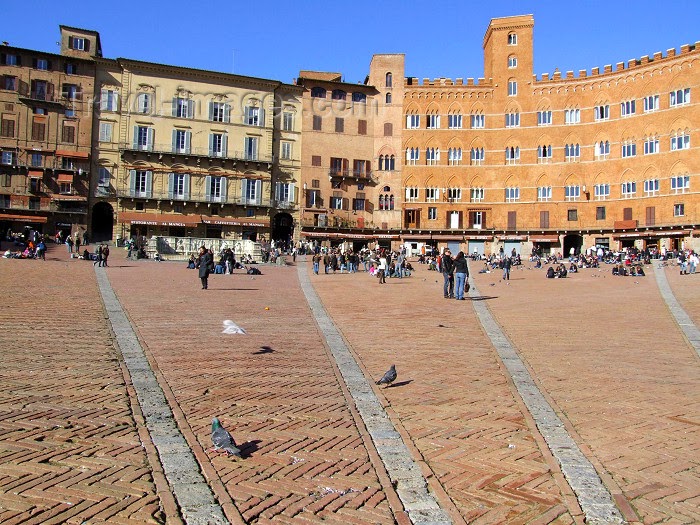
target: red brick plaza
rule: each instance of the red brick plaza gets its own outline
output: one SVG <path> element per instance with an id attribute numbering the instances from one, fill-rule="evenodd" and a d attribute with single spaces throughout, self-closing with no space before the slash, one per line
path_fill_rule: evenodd
<path id="1" fill-rule="evenodd" d="M 700 523 L 700 362 L 696 347 L 673 316 L 651 265 L 645 277 L 612 277 L 608 267 L 583 271 L 566 279 L 546 280 L 542 269 L 515 268 L 507 284 L 497 272 L 471 275 L 478 291 L 463 302 L 442 298 L 442 276 L 420 265 L 410 279 L 390 279 L 381 287 L 365 273 L 313 276 L 304 257 L 285 267 L 260 265 L 263 275 L 211 275 L 208 291 L 202 290 L 196 273 L 178 262 L 126 261 L 126 252 L 114 249 L 106 270 L 67 256 L 65 246 L 51 246 L 46 261 L 0 259 L 0 523 L 219 523 L 216 518 L 197 520 L 181 509 L 204 508 L 192 474 L 201 475 L 225 521 L 233 523 L 429 523 L 432 515 L 453 523 L 583 523 L 591 503 L 575 489 L 566 464 L 554 453 L 498 350 L 506 337 L 539 393 L 595 472 L 623 523 Z M 113 329 L 114 308 L 103 301 L 98 273 L 105 275 L 134 331 L 171 415 L 155 411 L 163 425 L 184 438 L 187 451 L 152 435 L 150 390 L 139 386 L 141 370 L 127 368 L 120 329 Z M 696 329 L 700 322 L 700 275 L 682 276 L 674 266 L 662 268 L 673 296 Z M 211 451 L 210 424 L 215 415 L 231 431 L 244 455 L 239 461 Z M 371 388 L 344 379 L 348 363 L 333 357 L 337 346 L 345 346 Z M 307 302 L 304 286 L 315 292 L 333 323 L 318 322 L 319 311 Z M 477 309 L 485 307 L 504 334 L 500 340 L 480 320 Z M 372 383 L 395 363 L 399 377 L 388 389 Z M 234 320 L 248 335 L 223 335 L 223 320 Z M 191 467 L 171 467 L 172 452 L 194 457 Z M 379 412 L 368 419 L 362 408 L 362 399 L 378 400 Z M 418 478 L 395 480 L 394 461 Z M 393 435 L 408 453 L 386 452 Z M 421 479 L 431 499 L 420 498 Z"/>

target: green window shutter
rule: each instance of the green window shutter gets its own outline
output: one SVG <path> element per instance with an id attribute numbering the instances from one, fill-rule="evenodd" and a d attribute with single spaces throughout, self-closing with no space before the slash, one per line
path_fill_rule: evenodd
<path id="1" fill-rule="evenodd" d="M 191 175 L 189 174 L 185 174 L 184 177 L 184 199 L 189 201 L 190 197 L 190 179 Z"/>
<path id="2" fill-rule="evenodd" d="M 136 170 L 129 170 L 129 178 L 130 196 L 134 198 L 136 191 Z"/>
<path id="3" fill-rule="evenodd" d="M 222 139 L 222 152 L 221 156 L 225 158 L 227 157 L 227 134 L 223 134 Z"/>
<path id="4" fill-rule="evenodd" d="M 227 200 L 227 178 L 225 177 L 221 177 L 221 202 L 226 202 Z"/>
<path id="5" fill-rule="evenodd" d="M 173 200 L 174 196 L 174 184 L 175 174 L 173 173 L 169 173 L 168 176 L 168 198 Z"/>
<path id="6" fill-rule="evenodd" d="M 209 118 L 208 116 L 209 121 L 213 121 L 213 115 L 214 109 L 213 111 L 214 103 L 213 101 L 209 101 L 208 107 L 209 109 L 208 110 Z"/>
<path id="7" fill-rule="evenodd" d="M 175 97 L 173 97 L 172 102 L 172 116 L 175 117 L 177 116 L 177 107 L 178 99 Z"/>
<path id="8" fill-rule="evenodd" d="M 208 153 L 210 157 L 214 155 L 214 148 L 213 150 L 214 142 L 214 134 L 209 134 L 209 153 Z"/>
<path id="9" fill-rule="evenodd" d="M 146 171 L 146 194 L 147 198 L 151 198 L 152 196 L 153 176 L 153 172 L 149 170 L 150 171 Z"/>
<path id="10" fill-rule="evenodd" d="M 211 176 L 206 176 L 205 179 L 205 200 L 210 202 L 211 198 Z"/>
<path id="11" fill-rule="evenodd" d="M 191 149 L 191 138 L 192 134 L 191 131 L 186 131 L 185 134 L 185 152 L 190 155 Z"/>

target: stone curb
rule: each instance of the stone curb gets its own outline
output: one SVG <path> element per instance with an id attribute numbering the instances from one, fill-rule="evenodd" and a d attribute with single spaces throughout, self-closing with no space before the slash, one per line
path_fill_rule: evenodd
<path id="1" fill-rule="evenodd" d="M 661 294 L 671 314 L 683 332 L 690 345 L 694 348 L 700 358 L 700 331 L 676 299 L 671 289 L 666 276 L 664 267 L 660 266 L 656 260 L 656 264 L 652 264 L 657 284 Z"/>
<path id="2" fill-rule="evenodd" d="M 435 498 L 428 490 L 427 481 L 398 433 L 337 328 L 323 306 L 311 283 L 305 265 L 298 265 L 297 269 L 301 287 L 321 332 L 325 339 L 350 394 L 401 501 L 413 525 L 444 525 L 453 523 L 446 511 L 442 509 Z"/>
<path id="3" fill-rule="evenodd" d="M 576 495 L 580 506 L 585 516 L 585 522 L 592 524 L 621 524 L 626 523 L 607 488 L 602 482 L 596 470 L 567 431 L 564 425 L 538 388 L 528 370 L 513 345 L 495 320 L 484 301 L 472 300 L 472 304 L 482 326 L 497 352 L 499 357 L 552 454 L 560 464 L 561 470 L 567 482 Z M 475 299 L 482 296 L 472 280 L 469 297 Z"/>
<path id="4" fill-rule="evenodd" d="M 179 506 L 183 521 L 188 525 L 223 525 L 229 523 L 209 486 L 200 471 L 197 461 L 186 440 L 178 428 L 169 405 L 134 331 L 115 294 L 104 271 L 100 271 L 96 268 L 97 283 L 115 336 L 118 349 L 128 370 L 151 440 L 157 451 L 165 476 Z"/>

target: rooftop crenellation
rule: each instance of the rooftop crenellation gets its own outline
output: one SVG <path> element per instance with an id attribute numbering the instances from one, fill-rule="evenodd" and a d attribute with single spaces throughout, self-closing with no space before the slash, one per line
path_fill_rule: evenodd
<path id="1" fill-rule="evenodd" d="M 675 58 L 695 52 L 700 50 L 700 41 L 697 41 L 693 44 L 682 44 L 678 53 L 674 47 L 667 50 L 665 55 L 661 52 L 655 52 L 652 56 L 644 55 L 640 58 L 634 58 L 630 59 L 625 62 L 616 62 L 614 69 L 612 64 L 604 65 L 602 74 L 599 67 L 592 67 L 589 75 L 588 70 L 584 69 L 580 69 L 576 77 L 573 71 L 567 71 L 565 77 L 567 80 L 572 79 L 584 79 L 612 73 L 617 73 L 643 66 L 665 59 Z M 533 82 L 544 81 L 542 82 L 561 80 L 561 74 L 557 68 L 553 74 L 547 73 L 542 73 L 539 79 L 536 73 L 533 77 Z"/>
<path id="2" fill-rule="evenodd" d="M 454 79 L 442 77 L 433 79 L 427 78 L 420 79 L 416 77 L 405 77 L 405 86 L 439 87 L 442 86 L 455 86 L 482 87 L 485 85 L 491 85 L 493 79 L 488 79 L 488 83 L 485 78 L 478 78 L 475 83 L 475 79 L 471 77 L 467 78 L 465 83 L 463 78 L 458 78 Z"/>

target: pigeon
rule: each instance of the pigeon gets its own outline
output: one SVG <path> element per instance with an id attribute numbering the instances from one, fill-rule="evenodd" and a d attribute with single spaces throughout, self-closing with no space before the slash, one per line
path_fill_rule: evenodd
<path id="1" fill-rule="evenodd" d="M 384 374 L 382 378 L 375 382 L 378 385 L 384 384 L 389 385 L 396 379 L 397 375 L 395 365 L 391 365 L 390 369 Z"/>
<path id="2" fill-rule="evenodd" d="M 227 334 L 241 334 L 245 335 L 246 331 L 230 320 L 224 320 L 223 323 L 224 329 L 222 333 Z"/>
<path id="3" fill-rule="evenodd" d="M 212 421 L 212 433 L 211 438 L 214 446 L 213 451 L 222 450 L 226 452 L 227 456 L 232 455 L 237 458 L 241 458 L 241 452 L 230 433 L 226 429 L 222 427 L 219 419 L 215 417 Z"/>

